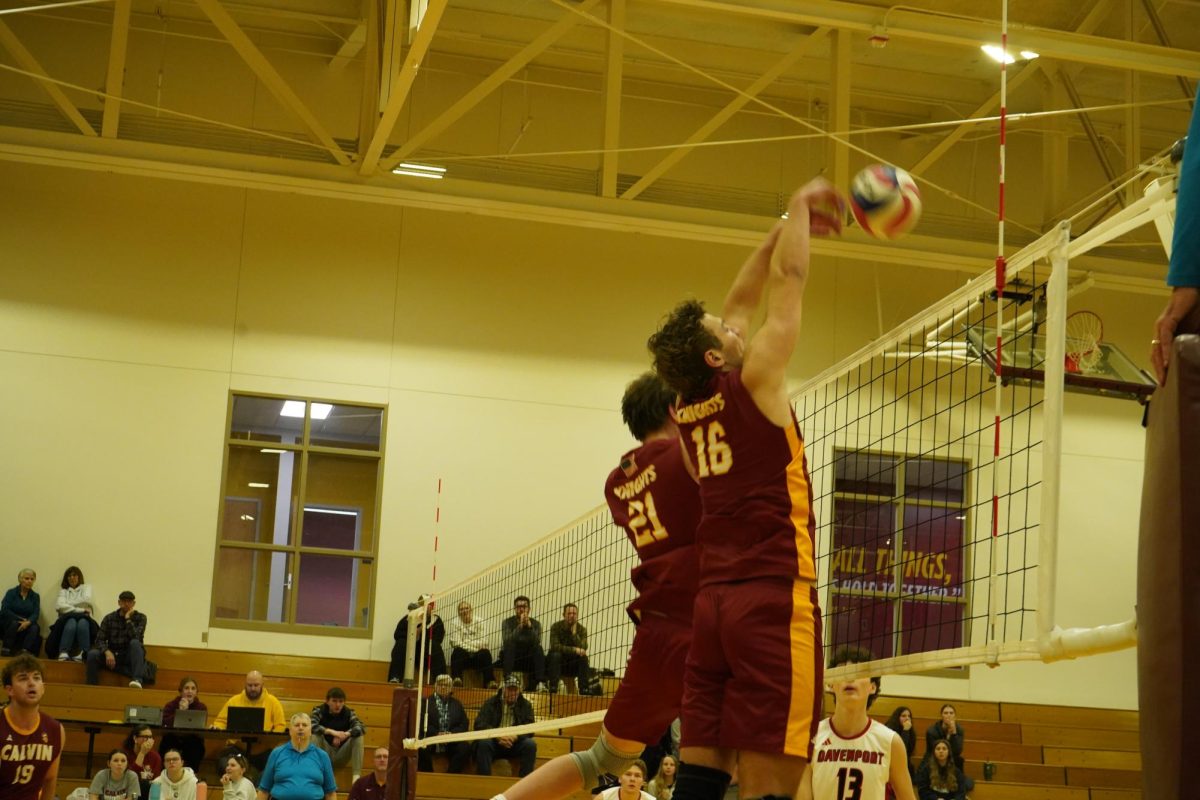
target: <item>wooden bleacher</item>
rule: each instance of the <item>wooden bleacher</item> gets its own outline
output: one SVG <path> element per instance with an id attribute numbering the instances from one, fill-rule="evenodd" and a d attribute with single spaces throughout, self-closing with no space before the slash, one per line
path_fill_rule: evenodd
<path id="1" fill-rule="evenodd" d="M 976 782 L 972 800 L 1140 800 L 1140 756 L 1135 711 L 954 700 L 958 717 L 966 730 L 966 771 Z M 265 687 L 280 699 L 287 714 L 310 710 L 321 702 L 329 686 L 340 685 L 367 728 L 365 766 L 369 769 L 371 748 L 387 744 L 391 697 L 396 686 L 386 683 L 386 664 L 373 661 L 295 657 L 149 646 L 147 656 L 159 665 L 157 685 L 140 690 L 127 688 L 128 679 L 104 670 L 99 687 L 84 685 L 84 666 L 76 663 L 45 661 L 47 688 L 43 705 L 50 714 L 67 719 L 108 721 L 120 718 L 125 704 L 162 705 L 176 695 L 175 687 L 185 674 L 196 679 L 210 714 L 215 716 L 226 699 L 242 689 L 245 673 L 255 668 L 263 672 Z M 421 772 L 417 785 L 418 798 L 485 800 L 504 790 L 515 778 L 500 774 L 511 767 L 501 760 L 493 777 Z M 600 730 L 598 723 L 555 730 L 538 736 L 539 764 L 564 753 L 589 748 Z M 898 704 L 911 707 L 918 736 L 918 754 L 924 754 L 923 731 L 939 716 L 941 699 L 883 697 L 873 706 L 872 715 L 883 721 Z M 70 727 L 60 782 L 60 797 L 91 781 L 84 771 L 87 735 Z M 606 707 L 608 697 L 555 696 L 557 708 L 551 709 L 549 695 L 529 693 L 539 718 L 560 715 L 565 703 L 572 713 Z M 493 692 L 483 689 L 456 689 L 472 721 L 479 706 Z M 120 734 L 105 732 L 96 737 L 97 762 L 121 741 Z M 338 788 L 344 793 L 351 783 L 348 768 L 337 770 Z M 211 783 L 216 780 L 215 766 L 206 766 L 201 775 Z M 985 762 L 994 765 L 992 780 L 983 779 Z M 210 757 L 221 747 L 219 739 L 209 742 Z M 444 759 L 435 759 L 435 768 L 444 768 Z M 581 791 L 578 800 L 590 797 Z"/>

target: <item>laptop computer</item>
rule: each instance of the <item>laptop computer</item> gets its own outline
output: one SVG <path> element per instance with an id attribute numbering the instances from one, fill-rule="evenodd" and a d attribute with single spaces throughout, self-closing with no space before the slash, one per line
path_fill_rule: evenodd
<path id="1" fill-rule="evenodd" d="M 186 710 L 177 711 L 174 720 L 173 727 L 177 729 L 202 729 L 206 727 L 207 721 L 207 710 L 194 710 L 190 709 Z"/>
<path id="2" fill-rule="evenodd" d="M 227 730 L 232 731 L 255 732 L 262 732 L 264 728 L 265 711 L 264 707 L 239 707 L 235 706 L 228 709 Z"/>
<path id="3" fill-rule="evenodd" d="M 135 724 L 155 726 L 160 726 L 162 722 L 162 709 L 156 706 L 125 705 L 124 720 L 126 724 Z"/>

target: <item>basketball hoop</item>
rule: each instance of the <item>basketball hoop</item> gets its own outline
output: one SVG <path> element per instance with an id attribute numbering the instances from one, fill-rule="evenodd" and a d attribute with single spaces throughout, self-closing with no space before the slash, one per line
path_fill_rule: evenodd
<path id="1" fill-rule="evenodd" d="M 1101 318 L 1092 311 L 1078 311 L 1068 316 L 1066 321 L 1065 342 L 1065 369 L 1071 373 L 1086 373 L 1094 370 L 1102 358 L 1102 351 L 1099 345 L 1103 335 L 1103 326 Z"/>

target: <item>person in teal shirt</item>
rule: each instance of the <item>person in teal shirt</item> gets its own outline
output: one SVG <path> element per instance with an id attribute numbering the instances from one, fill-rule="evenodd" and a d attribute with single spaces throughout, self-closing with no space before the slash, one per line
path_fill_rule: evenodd
<path id="1" fill-rule="evenodd" d="M 1164 383 L 1173 339 L 1178 324 L 1198 306 L 1200 298 L 1200 90 L 1199 88 L 1189 127 L 1187 141 L 1179 176 L 1172 247 L 1167 283 L 1172 287 L 1172 295 L 1166 307 L 1155 323 L 1151 358 L 1160 386 Z"/>
<path id="2" fill-rule="evenodd" d="M 336 800 L 336 785 L 331 761 L 328 755 L 311 741 L 311 720 L 308 714 L 298 713 L 291 717 L 289 724 L 290 741 L 272 750 L 260 780 L 257 793 L 257 800 Z"/>

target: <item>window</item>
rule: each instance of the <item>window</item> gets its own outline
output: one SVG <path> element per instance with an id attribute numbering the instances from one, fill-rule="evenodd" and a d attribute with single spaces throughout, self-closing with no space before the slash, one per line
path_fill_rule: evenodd
<path id="1" fill-rule="evenodd" d="M 833 534 L 830 563 L 831 603 L 831 654 L 844 645 L 867 648 L 876 659 L 962 646 L 967 615 L 965 537 L 969 463 L 961 461 L 859 451 L 836 452 Z"/>
<path id="2" fill-rule="evenodd" d="M 231 396 L 210 621 L 213 626 L 368 637 L 370 633 L 378 528 L 385 409 L 381 407 L 291 398 L 235 394 Z"/>

